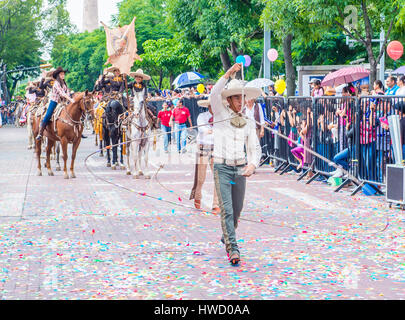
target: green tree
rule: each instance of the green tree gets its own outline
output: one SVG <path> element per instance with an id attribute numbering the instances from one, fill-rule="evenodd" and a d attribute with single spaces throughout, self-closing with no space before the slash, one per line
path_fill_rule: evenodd
<path id="1" fill-rule="evenodd" d="M 112 20 L 118 25 L 126 25 L 130 23 L 135 15 L 136 16 L 135 27 L 136 34 L 138 45 L 138 54 L 142 54 L 144 52 L 143 45 L 144 42 L 150 40 L 156 40 L 162 38 L 171 38 L 173 34 L 168 27 L 167 22 L 166 24 L 164 0 L 124 0 L 118 4 L 119 10 L 119 14 Z"/>
<path id="2" fill-rule="evenodd" d="M 316 40 L 320 38 L 322 31 L 310 23 L 305 15 L 300 13 L 300 8 L 297 2 L 291 1 L 287 2 L 284 0 L 264 0 L 265 6 L 261 18 L 262 25 L 268 27 L 277 38 L 281 39 L 285 66 L 287 89 L 287 96 L 295 95 L 296 83 L 296 72 L 293 61 L 293 57 L 292 44 L 294 39 L 298 40 L 304 43 L 308 43 L 312 40 Z"/>
<path id="3" fill-rule="evenodd" d="M 67 36 L 61 35 L 56 37 L 51 55 L 51 61 L 54 66 L 62 66 L 70 71 L 66 76 L 66 80 L 70 88 L 76 91 L 92 90 L 96 80 L 103 70 L 104 64 L 107 58 L 106 41 L 105 31 L 100 28 L 90 33 L 86 32 Z"/>
<path id="4" fill-rule="evenodd" d="M 294 0 L 300 8 L 303 13 L 310 19 L 311 23 L 315 23 L 321 28 L 330 28 L 335 25 L 341 29 L 345 34 L 358 41 L 366 49 L 369 65 L 370 63 L 370 85 L 376 80 L 377 71 L 377 67 L 383 54 L 386 49 L 387 42 L 396 23 L 398 22 L 402 0 L 387 1 L 377 0 Z M 373 44 L 372 39 L 378 37 L 382 30 L 385 34 L 386 40 L 381 49 L 377 48 Z"/>
<path id="5" fill-rule="evenodd" d="M 259 24 L 260 13 L 263 7 L 259 1 L 221 0 L 204 0 L 198 1 L 176 0 L 167 0 L 168 15 L 168 19 L 173 27 L 190 42 L 200 46 L 201 50 L 210 56 L 220 58 L 224 70 L 230 69 L 231 63 L 231 57 L 235 60 L 237 56 L 241 54 L 249 48 L 249 43 L 251 40 L 262 36 L 262 30 Z"/>

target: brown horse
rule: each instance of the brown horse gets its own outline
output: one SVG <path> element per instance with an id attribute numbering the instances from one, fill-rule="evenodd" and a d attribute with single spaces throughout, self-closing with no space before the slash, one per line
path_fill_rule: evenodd
<path id="1" fill-rule="evenodd" d="M 44 136 L 48 138 L 48 142 L 46 152 L 46 165 L 49 177 L 55 175 L 52 171 L 50 163 L 50 155 L 53 147 L 56 141 L 60 141 L 63 153 L 64 167 L 64 179 L 70 179 L 67 171 L 67 164 L 68 154 L 67 150 L 68 144 L 73 144 L 72 151 L 71 167 L 70 168 L 71 178 L 76 178 L 74 171 L 74 162 L 76 157 L 76 153 L 81 141 L 82 134 L 84 126 L 81 120 L 83 115 L 90 114 L 94 119 L 93 98 L 93 93 L 86 92 L 76 93 L 73 98 L 75 102 L 63 107 L 56 119 L 50 122 L 47 126 L 44 132 Z M 40 157 L 42 140 L 36 140 L 36 151 L 38 163 L 38 170 L 37 175 L 42 177 Z M 39 132 L 40 122 L 41 118 L 35 116 L 33 124 L 34 137 L 36 138 Z M 58 112 L 56 109 L 54 113 Z"/>

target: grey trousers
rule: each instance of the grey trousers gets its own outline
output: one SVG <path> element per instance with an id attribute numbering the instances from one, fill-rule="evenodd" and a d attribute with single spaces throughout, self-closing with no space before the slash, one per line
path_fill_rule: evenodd
<path id="1" fill-rule="evenodd" d="M 246 186 L 246 177 L 241 175 L 241 170 L 246 166 L 228 166 L 224 164 L 214 164 L 214 175 L 215 185 L 218 197 L 219 205 L 221 212 L 221 223 L 226 250 L 230 255 L 236 252 L 239 253 L 239 249 L 237 243 L 235 230 L 238 228 L 238 218 L 239 220 L 243 208 Z"/>

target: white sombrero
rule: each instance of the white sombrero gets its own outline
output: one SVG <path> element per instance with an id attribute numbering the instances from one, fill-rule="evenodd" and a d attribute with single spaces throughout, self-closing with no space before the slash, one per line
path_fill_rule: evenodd
<path id="1" fill-rule="evenodd" d="M 111 72 L 107 72 L 105 75 L 105 77 L 110 78 L 114 78 L 115 77 L 113 73 Z"/>
<path id="2" fill-rule="evenodd" d="M 46 78 L 47 78 L 51 79 L 53 74 L 56 70 L 57 69 L 53 68 L 51 70 L 46 73 Z"/>
<path id="3" fill-rule="evenodd" d="M 108 72 L 112 72 L 119 71 L 120 73 L 120 69 L 116 67 L 112 66 L 106 69 L 104 70 Z"/>
<path id="4" fill-rule="evenodd" d="M 228 84 L 223 90 L 221 94 L 222 98 L 225 103 L 227 103 L 227 98 L 236 95 L 242 95 L 242 91 L 246 97 L 246 100 L 249 100 L 258 98 L 261 94 L 261 90 L 258 88 L 249 87 L 245 87 L 245 82 L 235 79 L 231 80 Z"/>
<path id="5" fill-rule="evenodd" d="M 144 73 L 142 69 L 139 69 L 135 72 L 131 72 L 129 75 L 133 78 L 138 77 L 142 77 L 144 81 L 145 80 L 149 80 L 152 78 L 148 75 L 144 74 Z"/>
<path id="6" fill-rule="evenodd" d="M 197 103 L 199 107 L 208 108 L 209 106 L 210 105 L 211 105 L 210 99 L 206 100 L 199 100 Z"/>

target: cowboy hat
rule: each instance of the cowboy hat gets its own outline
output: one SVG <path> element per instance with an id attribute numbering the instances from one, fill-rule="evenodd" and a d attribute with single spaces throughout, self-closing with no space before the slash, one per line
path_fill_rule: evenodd
<path id="1" fill-rule="evenodd" d="M 65 70 L 61 67 L 58 67 L 52 74 L 52 76 L 55 80 L 59 74 L 63 72 L 63 73 L 67 73 L 68 71 L 69 70 Z"/>
<path id="2" fill-rule="evenodd" d="M 321 80 L 317 78 L 313 78 L 310 82 L 307 83 L 310 84 L 314 83 L 318 81 L 322 81 Z"/>
<path id="3" fill-rule="evenodd" d="M 112 66 L 106 69 L 104 70 L 108 72 L 112 72 L 119 71 L 121 73 L 120 69 L 116 67 Z"/>
<path id="4" fill-rule="evenodd" d="M 242 80 L 232 79 L 228 84 L 223 90 L 221 93 L 222 98 L 224 102 L 225 102 L 227 98 L 236 95 L 242 95 L 242 91 L 246 97 L 246 100 L 256 99 L 257 98 L 261 95 L 261 90 L 258 88 L 249 87 L 245 87 L 245 82 L 241 81 Z"/>
<path id="5" fill-rule="evenodd" d="M 144 73 L 142 69 L 139 69 L 135 72 L 131 72 L 129 75 L 133 78 L 138 77 L 142 77 L 144 81 L 145 80 L 149 80 L 152 78 L 148 75 L 144 74 Z"/>
<path id="6" fill-rule="evenodd" d="M 57 70 L 54 68 L 51 69 L 51 70 L 46 73 L 46 77 L 49 78 L 51 78 L 53 73 Z"/>
<path id="7" fill-rule="evenodd" d="M 105 75 L 105 77 L 110 78 L 114 78 L 114 74 L 111 72 L 107 72 Z"/>
<path id="8" fill-rule="evenodd" d="M 199 107 L 208 108 L 211 104 L 210 99 L 206 100 L 199 100 L 197 103 Z"/>

